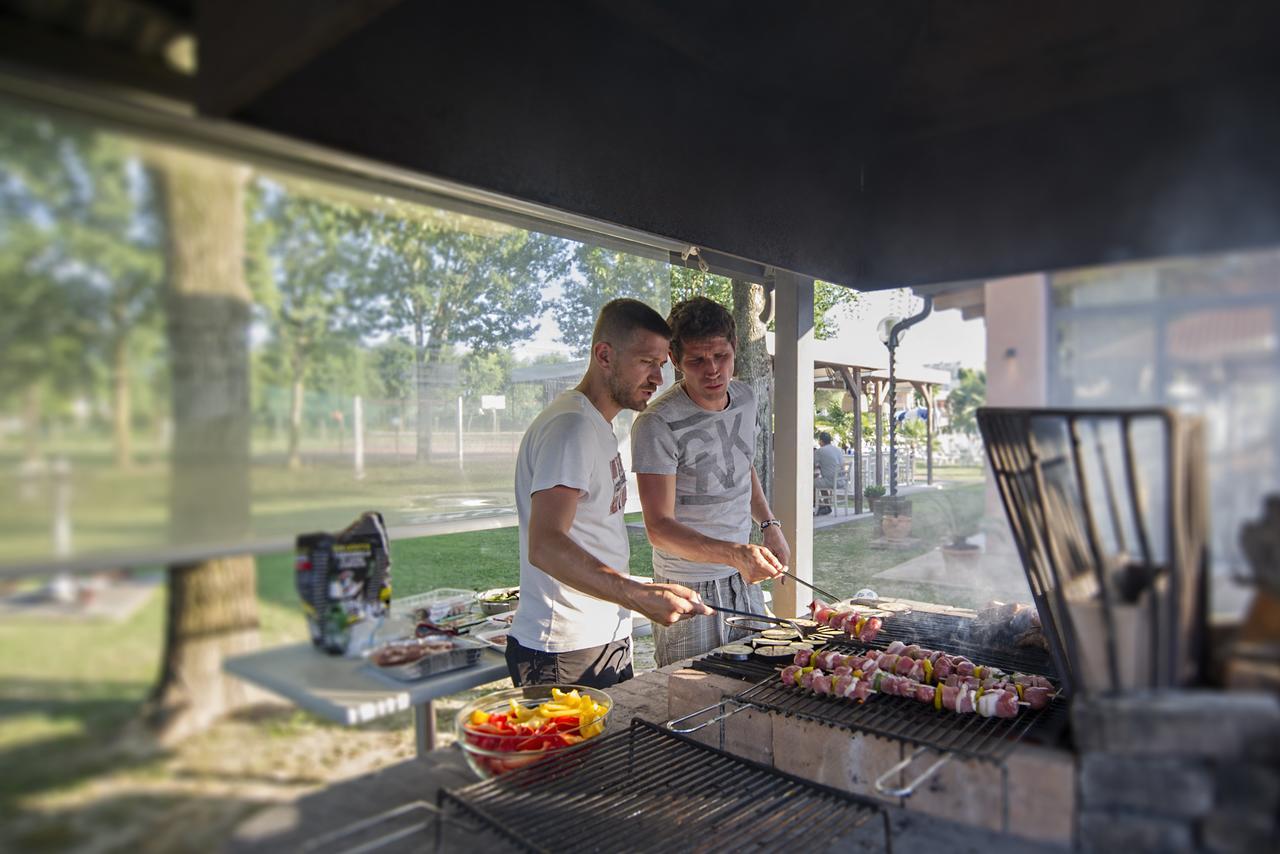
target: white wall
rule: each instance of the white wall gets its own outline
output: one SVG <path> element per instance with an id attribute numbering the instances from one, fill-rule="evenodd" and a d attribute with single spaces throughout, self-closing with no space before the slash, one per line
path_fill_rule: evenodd
<path id="1" fill-rule="evenodd" d="M 1048 333 L 1049 289 L 1047 275 L 1031 274 L 990 281 L 985 284 L 985 307 L 987 342 L 986 358 L 987 374 L 987 405 L 1041 407 L 1048 403 Z"/>

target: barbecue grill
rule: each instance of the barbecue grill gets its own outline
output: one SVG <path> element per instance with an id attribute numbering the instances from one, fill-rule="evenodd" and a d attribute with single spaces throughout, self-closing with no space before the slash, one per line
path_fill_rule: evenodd
<path id="1" fill-rule="evenodd" d="M 972 638 L 976 630 L 974 618 L 921 611 L 910 611 L 885 619 L 875 639 L 865 647 L 883 649 L 896 640 L 907 644 L 916 643 L 923 646 L 965 656 L 976 662 L 997 667 L 1006 671 L 1043 675 L 1056 680 L 1057 673 L 1047 652 L 1034 647 L 1003 647 L 980 643 Z M 747 662 L 736 662 L 711 655 L 693 660 L 692 669 L 757 682 L 776 672 L 776 665 L 754 659 Z"/>
<path id="2" fill-rule="evenodd" d="M 720 662 L 702 659 L 694 662 L 695 669 L 743 677 L 766 673 L 761 680 L 728 701 L 738 707 L 734 711 L 750 706 L 837 727 L 905 741 L 925 748 L 966 758 L 999 763 L 1025 738 L 1036 743 L 1054 744 L 1064 732 L 1068 718 L 1064 702 L 1056 701 L 1039 710 L 1027 710 L 1013 718 L 987 718 L 939 710 L 910 698 L 877 694 L 863 704 L 828 695 L 818 695 L 784 685 L 776 668 L 751 662 Z M 849 655 L 864 651 L 866 646 L 838 643 L 826 647 Z M 694 717 L 696 713 L 672 723 L 682 723 Z M 708 712 L 720 706 L 711 706 L 701 712 Z"/>
<path id="3" fill-rule="evenodd" d="M 903 798 L 913 795 L 921 785 L 954 758 L 991 763 L 1000 769 L 1002 780 L 1002 826 L 1008 828 L 1008 775 L 1005 761 L 1021 741 L 1053 745 L 1061 740 L 1069 719 L 1065 703 L 1060 699 L 1039 710 L 1026 710 L 1014 718 L 988 718 L 939 710 L 910 698 L 876 694 L 861 704 L 839 697 L 815 694 L 783 684 L 774 666 L 756 662 L 733 662 L 708 656 L 693 662 L 694 669 L 752 680 L 756 683 L 732 697 L 668 723 L 677 732 L 690 734 L 714 723 L 721 723 L 721 744 L 724 736 L 723 721 L 744 709 L 752 708 L 912 744 L 916 749 L 876 778 L 875 790 L 886 797 Z M 886 620 L 885 627 L 896 625 L 889 637 L 878 636 L 872 645 L 834 642 L 826 647 L 847 654 L 860 653 L 870 646 L 883 648 L 896 639 L 947 649 L 940 639 L 954 636 L 971 619 L 932 614 L 910 614 Z M 975 660 L 1005 669 L 1045 675 L 1047 658 L 1037 650 L 1004 657 L 984 649 Z M 930 756 L 937 758 L 909 782 L 897 787 L 888 782 Z M 700 723 L 684 726 L 712 712 L 718 714 Z"/>
<path id="4" fill-rule="evenodd" d="M 815 828 L 821 828 L 821 839 L 847 849 L 849 837 L 879 815 L 882 821 L 885 851 L 892 851 L 888 814 L 873 801 L 801 779 L 715 749 L 637 718 L 628 730 L 602 737 L 584 748 L 484 782 L 439 794 L 440 809 L 457 808 L 524 850 L 539 852 L 576 847 L 575 840 L 595 851 L 656 852 L 760 849 L 773 850 L 789 846 L 813 848 Z"/>

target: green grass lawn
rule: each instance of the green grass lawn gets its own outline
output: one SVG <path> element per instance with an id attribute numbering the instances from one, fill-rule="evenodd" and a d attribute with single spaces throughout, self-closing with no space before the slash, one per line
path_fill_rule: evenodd
<path id="1" fill-rule="evenodd" d="M 927 552 L 950 539 L 954 531 L 975 533 L 984 508 L 985 486 L 980 482 L 912 495 L 912 537 L 920 540 L 915 547 L 905 550 L 876 549 L 872 545 L 875 533 L 873 520 L 867 519 L 820 529 L 814 534 L 814 582 L 828 591 L 848 597 L 863 588 L 872 588 L 882 597 L 898 597 L 972 607 L 982 605 L 986 600 L 983 595 L 967 595 L 955 588 L 875 578 L 876 574 Z"/>

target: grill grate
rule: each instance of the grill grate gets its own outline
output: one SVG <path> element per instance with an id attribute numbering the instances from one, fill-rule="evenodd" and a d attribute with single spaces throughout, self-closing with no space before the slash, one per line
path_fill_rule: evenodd
<path id="1" fill-rule="evenodd" d="M 924 612 L 908 612 L 885 620 L 875 641 L 867 646 L 883 649 L 897 639 L 908 644 L 915 643 L 930 649 L 941 649 L 949 653 L 964 655 L 977 664 L 996 666 L 1008 672 L 1019 672 L 1043 675 L 1056 680 L 1056 672 L 1048 653 L 1036 648 L 1006 648 L 989 646 L 971 640 L 975 624 L 974 618 Z M 730 661 L 713 654 L 692 661 L 692 669 L 755 682 L 761 681 L 780 668 L 776 662 L 767 662 L 754 657 L 745 662 Z"/>
<path id="2" fill-rule="evenodd" d="M 578 840 L 591 851 L 669 851 L 776 850 L 788 845 L 810 847 L 814 827 L 821 827 L 823 840 L 840 841 L 879 814 L 883 822 L 885 851 L 892 850 L 888 815 L 873 802 L 724 753 L 640 719 L 633 719 L 629 730 L 599 738 L 582 749 L 491 780 L 439 794 L 441 808 L 452 803 L 527 851 L 562 850 L 568 841 Z"/>
<path id="3" fill-rule="evenodd" d="M 1060 739 L 1068 720 L 1065 703 L 1057 700 L 1042 710 L 1025 710 L 1014 718 L 986 718 L 973 714 L 960 715 L 946 710 L 939 710 L 910 698 L 876 694 L 862 704 L 843 698 L 814 694 L 783 685 L 777 674 L 740 694 L 734 699 L 765 710 L 798 717 L 833 726 L 901 740 L 968 758 L 998 762 L 1003 760 L 1022 739 L 1051 745 Z M 836 644 L 829 648 L 855 653 L 860 648 L 846 644 Z"/>

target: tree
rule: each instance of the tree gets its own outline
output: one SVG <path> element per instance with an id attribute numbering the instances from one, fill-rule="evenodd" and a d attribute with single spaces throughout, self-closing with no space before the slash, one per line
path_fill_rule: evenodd
<path id="1" fill-rule="evenodd" d="M 597 246 L 582 244 L 575 251 L 573 257 L 575 276 L 565 284 L 563 293 L 555 308 L 562 341 L 570 347 L 576 357 L 585 357 L 589 350 L 595 320 L 606 303 L 617 298 L 628 297 L 640 300 L 664 314 L 668 303 L 670 280 L 667 263 Z"/>
<path id="2" fill-rule="evenodd" d="M 962 368 L 958 372 L 958 385 L 948 394 L 947 403 L 950 422 L 950 430 L 972 436 L 977 433 L 975 410 L 984 405 L 986 400 L 986 371 Z"/>
<path id="3" fill-rule="evenodd" d="M 845 393 L 837 391 L 817 391 L 815 397 L 815 426 L 817 430 L 829 432 L 836 444 L 846 447 L 854 445 L 855 416 L 853 412 L 848 412 L 843 409 L 842 402 Z"/>
<path id="4" fill-rule="evenodd" d="M 151 177 L 138 159 L 117 138 L 96 136 L 76 148 L 83 176 L 76 189 L 77 209 L 66 211 L 58 226 L 67 259 L 64 276 L 83 281 L 83 290 L 97 294 L 104 303 L 96 338 L 109 367 L 114 457 L 117 465 L 126 469 L 132 462 L 132 347 L 138 336 L 153 332 L 159 316 L 158 295 L 163 266 L 158 220 Z"/>
<path id="5" fill-rule="evenodd" d="M 4 387 L 25 389 L 29 458 L 36 454 L 41 389 L 90 394 L 105 365 L 111 384 L 113 440 L 117 465 L 126 466 L 131 462 L 131 347 L 138 337 L 153 331 L 158 317 L 156 292 L 162 263 L 153 197 L 147 172 L 125 144 L 112 137 L 17 112 L 6 113 L 0 143 L 4 166 L 0 189 L 0 207 L 6 227 L 0 227 L 0 266 L 5 269 L 6 292 L 0 299 L 0 322 L 13 329 L 0 329 L 0 361 L 13 373 Z"/>
<path id="6" fill-rule="evenodd" d="M 170 534 L 175 542 L 200 544 L 236 542 L 249 532 L 249 328 L 251 296 L 245 280 L 245 170 L 199 156 L 163 149 L 152 154 L 160 179 L 168 253 L 166 305 L 174 421 L 170 502 Z M 252 698 L 246 684 L 222 675 L 223 657 L 248 651 L 258 645 L 258 622 L 254 558 L 235 556 L 168 567 L 168 602 L 162 668 L 145 717 L 165 744 L 177 741 Z"/>
<path id="7" fill-rule="evenodd" d="M 765 496 L 771 499 L 773 494 L 773 394 L 772 367 L 765 338 L 765 322 L 761 316 L 765 309 L 766 300 L 763 286 L 735 278 L 731 283 L 733 312 L 737 334 L 735 366 L 736 376 L 751 387 L 757 403 L 757 438 L 753 462 Z"/>
<path id="8" fill-rule="evenodd" d="M 449 214 L 394 205 L 377 216 L 373 229 L 378 246 L 378 280 L 371 288 L 370 313 L 384 316 L 383 329 L 407 335 L 414 349 L 415 387 L 417 398 L 417 460 L 429 461 L 436 386 L 453 382 L 438 371 L 451 345 L 488 352 L 533 337 L 543 305 L 542 292 L 546 283 L 568 274 L 568 253 L 564 240 Z"/>
<path id="9" fill-rule="evenodd" d="M 361 320 L 355 295 L 368 289 L 365 282 L 370 266 L 371 243 L 366 239 L 364 227 L 369 215 L 346 205 L 292 194 L 278 186 L 259 182 L 254 194 L 256 226 L 263 230 L 269 272 L 258 279 L 257 302 L 270 316 L 273 342 L 285 367 L 290 395 L 288 426 L 287 466 L 296 469 L 301 465 L 300 438 L 306 385 L 316 358 L 322 354 L 334 355 L 353 346 Z"/>
<path id="10" fill-rule="evenodd" d="M 372 353 L 372 362 L 376 378 L 381 390 L 381 395 L 395 402 L 396 410 L 392 425 L 393 429 L 393 445 L 395 454 L 398 460 L 400 451 L 400 433 L 407 421 L 406 407 L 413 394 L 414 352 L 412 346 L 398 338 L 390 338 L 377 346 Z"/>

